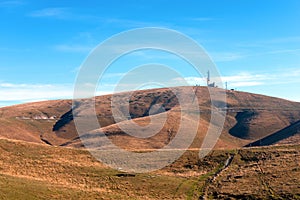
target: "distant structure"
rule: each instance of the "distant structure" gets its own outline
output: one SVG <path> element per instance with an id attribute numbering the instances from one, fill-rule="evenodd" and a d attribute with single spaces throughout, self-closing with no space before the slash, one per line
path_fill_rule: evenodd
<path id="1" fill-rule="evenodd" d="M 207 74 L 207 86 L 210 87 L 216 87 L 216 86 L 215 82 L 210 83 L 210 71 L 208 71 Z"/>

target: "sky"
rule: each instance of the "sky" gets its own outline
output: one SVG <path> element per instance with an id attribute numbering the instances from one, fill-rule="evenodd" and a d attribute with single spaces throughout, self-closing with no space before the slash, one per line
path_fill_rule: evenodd
<path id="1" fill-rule="evenodd" d="M 89 54 L 96 46 L 112 36 L 121 32 L 137 28 L 152 27 L 167 28 L 181 32 L 194 40 L 205 49 L 217 67 L 224 82 L 228 82 L 228 88 L 282 98 L 300 102 L 299 86 L 300 82 L 300 0 L 209 0 L 205 1 L 197 0 L 145 0 L 75 1 L 63 0 L 59 1 L 35 0 L 0 0 L 0 107 L 16 104 L 42 100 L 72 98 L 75 80 L 82 64 Z M 198 84 L 204 84 L 203 77 L 199 78 L 185 61 L 171 54 L 164 52 L 145 50 L 122 57 L 110 67 L 98 88 L 98 94 L 113 93 L 114 87 L 123 75 L 135 66 L 148 63 L 160 63 L 171 66 L 179 72 L 191 85 Z"/>

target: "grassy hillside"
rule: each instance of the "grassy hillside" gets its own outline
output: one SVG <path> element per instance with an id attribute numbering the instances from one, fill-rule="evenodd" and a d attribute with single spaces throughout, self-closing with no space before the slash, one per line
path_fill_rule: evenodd
<path id="1" fill-rule="evenodd" d="M 106 167 L 94 159 L 87 151 L 83 150 L 49 146 L 4 139 L 0 139 L 0 199 L 198 199 L 203 197 L 212 198 L 228 198 L 239 199 L 243 198 L 252 199 L 256 198 L 267 199 L 300 199 L 299 179 L 300 175 L 300 146 L 289 146 L 232 150 L 213 151 L 210 155 L 202 159 L 198 159 L 198 151 L 188 151 L 176 162 L 156 172 L 141 174 L 127 174 Z M 233 159 L 225 169 L 226 162 L 231 155 Z"/>
<path id="2" fill-rule="evenodd" d="M 229 148 L 241 147 L 251 142 L 267 136 L 287 127 L 300 119 L 300 103 L 292 102 L 286 100 L 248 93 L 233 91 L 227 91 L 227 112 L 226 121 L 221 135 L 215 148 Z M 45 143 L 57 146 L 61 145 L 65 146 L 78 147 L 82 146 L 78 137 L 74 124 L 73 115 L 73 111 L 78 114 L 84 113 L 88 115 L 92 113 L 85 113 L 86 109 L 79 106 L 72 109 L 71 100 L 59 100 L 25 104 L 2 108 L 0 108 L 0 136 L 6 138 L 15 139 L 39 143 Z M 119 129 L 120 124 L 116 123 L 112 115 L 112 111 L 111 104 L 112 96 L 108 95 L 96 97 L 96 112 L 98 120 L 102 128 L 101 130 L 92 130 L 92 133 L 104 132 L 117 144 L 126 149 L 134 149 L 138 147 L 142 149 L 154 149 L 159 148 L 167 144 L 172 137 L 174 137 L 178 129 L 178 122 L 180 115 L 178 99 L 170 89 L 162 88 L 132 92 L 129 102 L 129 110 L 131 119 L 120 122 L 124 124 L 137 123 L 143 126 L 147 125 L 150 121 L 149 113 L 152 106 L 162 106 L 168 116 L 166 124 L 155 137 L 141 140 L 133 137 L 129 137 L 126 133 Z M 200 125 L 194 142 L 191 148 L 196 148 L 200 147 L 208 129 L 211 113 L 211 104 L 208 91 L 206 87 L 193 87 L 196 93 L 201 113 Z M 120 102 L 121 107 L 120 112 L 128 106 L 126 103 L 121 103 L 129 93 L 121 93 L 116 95 Z M 157 110 L 157 112 L 151 115 L 154 119 L 159 119 L 162 111 Z M 178 87 L 177 90 L 184 94 L 188 93 L 187 87 Z M 295 143 L 299 140 L 293 141 L 293 137 L 289 139 L 289 143 Z M 215 88 L 215 92 L 220 92 L 223 90 Z M 190 117 L 187 121 L 194 121 Z"/>

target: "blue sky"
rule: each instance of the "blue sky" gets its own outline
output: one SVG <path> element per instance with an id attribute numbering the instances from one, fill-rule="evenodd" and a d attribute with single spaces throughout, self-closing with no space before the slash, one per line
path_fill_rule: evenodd
<path id="1" fill-rule="evenodd" d="M 230 88 L 284 98 L 300 102 L 299 86 L 300 82 L 300 1 L 296 0 L 210 0 L 205 1 L 195 0 L 178 0 L 170 1 L 166 0 L 88 1 L 66 1 L 0 0 L 0 106 L 10 105 L 18 103 L 49 99 L 71 98 L 73 93 L 73 85 L 80 66 L 93 48 L 104 40 L 117 33 L 135 28 L 152 27 L 160 27 L 173 29 L 181 32 L 192 38 L 204 47 L 216 64 L 224 81 L 227 81 Z M 181 60 L 162 52 L 145 51 L 130 55 L 114 64 L 103 81 L 107 84 L 99 88 L 99 94 L 112 92 L 115 83 L 130 67 L 151 62 L 162 63 L 174 66 L 191 84 L 202 82 L 195 75 L 188 65 Z"/>

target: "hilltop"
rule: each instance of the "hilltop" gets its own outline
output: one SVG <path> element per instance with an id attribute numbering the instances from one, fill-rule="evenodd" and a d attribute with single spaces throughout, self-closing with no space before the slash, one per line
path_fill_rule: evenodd
<path id="1" fill-rule="evenodd" d="M 222 133 L 213 151 L 203 158 L 199 158 L 199 149 L 208 128 L 212 110 L 207 87 L 194 87 L 199 104 L 200 112 L 200 125 L 195 139 L 192 145 L 179 159 L 163 168 L 151 173 L 125 173 L 109 168 L 95 159 L 84 147 L 78 137 L 74 124 L 74 114 L 90 114 L 85 108 L 78 106 L 73 106 L 71 100 L 60 100 L 31 103 L 0 108 L 0 199 L 180 199 L 300 199 L 299 174 L 300 103 L 285 100 L 261 95 L 235 91 L 227 91 L 226 119 Z M 87 132 L 92 143 L 98 133 L 103 132 L 116 144 L 125 149 L 134 151 L 155 149 L 160 148 L 167 144 L 174 135 L 170 134 L 170 130 L 176 134 L 180 115 L 177 99 L 171 90 L 167 88 L 137 91 L 133 92 L 129 101 L 129 108 L 130 118 L 117 123 L 112 116 L 111 95 L 95 97 L 97 118 L 102 128 Z M 132 137 L 121 131 L 120 125 L 130 126 L 131 121 L 145 127 L 150 121 L 150 117 L 159 121 L 164 114 L 168 117 L 164 126 L 157 135 L 144 139 Z M 151 111 L 151 106 L 159 105 L 164 108 Z M 129 93 L 121 93 L 116 96 L 121 99 Z M 187 87 L 180 87 L 176 90 L 186 91 Z M 193 117 L 185 119 L 192 122 Z M 213 88 L 219 93 L 221 89 Z M 268 147 L 252 147 L 265 145 Z"/>
<path id="2" fill-rule="evenodd" d="M 241 147 L 271 135 L 296 123 L 300 120 L 300 103 L 288 101 L 287 100 L 243 92 L 235 91 L 227 91 L 227 112 L 225 124 L 221 135 L 215 147 L 217 149 L 229 149 Z M 83 147 L 78 137 L 73 118 L 73 110 L 78 113 L 83 112 L 82 108 L 72 108 L 72 100 L 55 100 L 32 103 L 0 108 L 0 137 L 56 146 L 66 146 L 79 148 Z M 148 124 L 151 117 L 159 120 L 163 112 L 167 114 L 167 122 L 157 135 L 146 139 L 141 139 L 132 137 L 123 132 L 112 116 L 111 99 L 113 95 L 107 95 L 95 97 L 97 118 L 102 127 L 101 130 L 93 130 L 91 133 L 103 132 L 116 144 L 126 149 L 154 149 L 163 147 L 176 133 L 178 129 L 177 122 L 180 117 L 180 112 L 178 112 L 178 101 L 171 89 L 165 88 L 158 89 L 142 90 L 133 92 L 130 98 L 129 105 L 130 119 L 118 123 L 127 124 L 133 122 L 143 126 Z M 207 131 L 212 110 L 207 87 L 193 87 L 196 93 L 201 114 L 200 125 L 195 140 L 190 148 L 199 148 Z M 299 142 L 299 131 L 297 127 L 292 130 L 293 134 L 285 134 L 271 144 L 282 143 L 294 144 Z M 154 113 L 148 113 L 153 105 L 161 105 L 165 110 Z M 129 93 L 120 93 L 117 97 L 121 99 Z M 185 92 L 186 87 L 179 87 L 175 89 Z M 215 88 L 217 91 L 222 89 Z"/>

